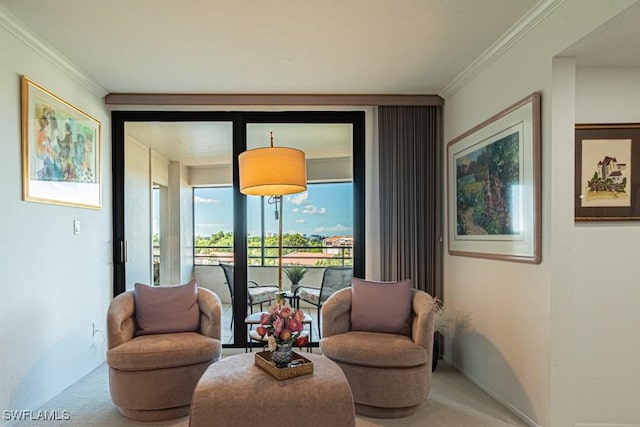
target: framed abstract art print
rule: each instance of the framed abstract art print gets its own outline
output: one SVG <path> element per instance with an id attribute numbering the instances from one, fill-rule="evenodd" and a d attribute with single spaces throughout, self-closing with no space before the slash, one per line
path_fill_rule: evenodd
<path id="1" fill-rule="evenodd" d="M 21 100 L 23 200 L 98 209 L 101 207 L 100 134 L 101 126 L 100 122 L 78 108 L 22 75 L 21 80 Z"/>

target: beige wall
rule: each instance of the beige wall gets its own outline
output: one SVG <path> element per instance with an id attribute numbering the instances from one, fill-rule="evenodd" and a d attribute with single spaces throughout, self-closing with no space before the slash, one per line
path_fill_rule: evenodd
<path id="1" fill-rule="evenodd" d="M 562 112 L 568 101 L 557 98 L 567 94 L 554 81 L 553 71 L 567 73 L 567 66 L 554 68 L 553 57 L 633 2 L 627 1 L 607 2 L 569 0 L 558 3 L 555 9 L 507 50 L 472 76 L 454 92 L 445 96 L 444 138 L 446 143 L 534 91 L 542 91 L 542 246 L 542 264 L 536 265 L 444 255 L 444 298 L 451 308 L 472 312 L 474 332 L 460 336 L 447 345 L 445 357 L 490 394 L 518 414 L 531 425 L 556 426 L 574 425 L 579 421 L 591 421 L 593 417 L 574 413 L 574 406 L 581 408 L 581 399 L 593 399 L 575 388 L 575 358 L 592 349 L 579 347 L 574 324 L 574 263 L 565 261 L 574 253 L 577 242 L 573 239 L 573 207 L 570 201 L 573 189 L 571 168 L 573 161 L 572 116 L 573 106 Z M 572 95 L 572 81 L 570 77 L 562 79 Z M 555 118 L 554 106 L 566 117 Z M 597 396 L 599 387 L 591 387 L 591 396 Z M 616 418 L 610 413 L 606 421 L 615 424 Z"/>
<path id="2" fill-rule="evenodd" d="M 100 95 L 95 94 L 5 28 L 12 27 L 0 11 L 0 155 L 2 162 L 0 169 L 0 199 L 2 203 L 0 226 L 0 410 L 34 410 L 105 361 L 106 344 L 105 332 L 105 313 L 112 296 L 111 159 L 110 117 Z M 22 201 L 21 186 L 20 78 L 23 74 L 101 121 L 102 208 L 97 210 Z M 73 220 L 80 220 L 81 234 L 73 235 Z M 98 331 L 93 334 L 93 323 Z M 9 423 L 3 419 L 2 425 Z"/>
<path id="3" fill-rule="evenodd" d="M 638 335 L 640 290 L 637 264 L 640 251 L 640 227 L 638 222 L 609 222 L 605 223 L 576 223 L 574 233 L 575 320 L 576 418 L 579 425 L 640 425 L 640 370 L 634 368 L 640 359 L 640 333 Z M 640 123 L 640 68 L 578 68 L 576 74 L 575 118 L 577 123 Z M 612 361 L 611 365 L 603 369 L 602 361 Z"/>

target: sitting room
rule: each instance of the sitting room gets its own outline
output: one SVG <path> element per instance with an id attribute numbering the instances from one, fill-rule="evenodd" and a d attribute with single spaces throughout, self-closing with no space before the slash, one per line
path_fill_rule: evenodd
<path id="1" fill-rule="evenodd" d="M 0 0 L 0 129 L 2 224 L 0 235 L 0 394 L 1 426 L 124 426 L 279 425 L 284 422 L 313 426 L 639 426 L 640 371 L 635 369 L 640 351 L 636 257 L 638 240 L 640 157 L 640 0 L 438 0 L 318 2 L 108 1 Z"/>

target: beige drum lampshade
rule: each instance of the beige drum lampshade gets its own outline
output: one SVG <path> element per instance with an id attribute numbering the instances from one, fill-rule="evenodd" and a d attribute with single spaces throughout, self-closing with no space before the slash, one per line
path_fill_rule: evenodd
<path id="1" fill-rule="evenodd" d="M 306 178 L 306 165 L 304 152 L 300 150 L 286 147 L 272 147 L 248 150 L 240 154 L 238 158 L 239 162 L 240 190 L 244 195 L 269 196 L 292 194 L 305 191 L 307 187 Z"/>

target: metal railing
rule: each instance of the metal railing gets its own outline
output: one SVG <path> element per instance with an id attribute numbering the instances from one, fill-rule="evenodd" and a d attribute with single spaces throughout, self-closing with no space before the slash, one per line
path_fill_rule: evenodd
<path id="1" fill-rule="evenodd" d="M 283 246 L 283 265 L 291 265 L 298 264 L 313 267 L 340 266 L 353 266 L 352 246 Z M 233 248 L 229 246 L 194 246 L 194 265 L 216 265 L 222 262 L 233 262 Z M 260 247 L 248 246 L 248 266 L 276 266 L 278 258 L 278 246 L 266 246 Z M 317 254 L 317 256 L 309 255 L 310 254 Z"/>

